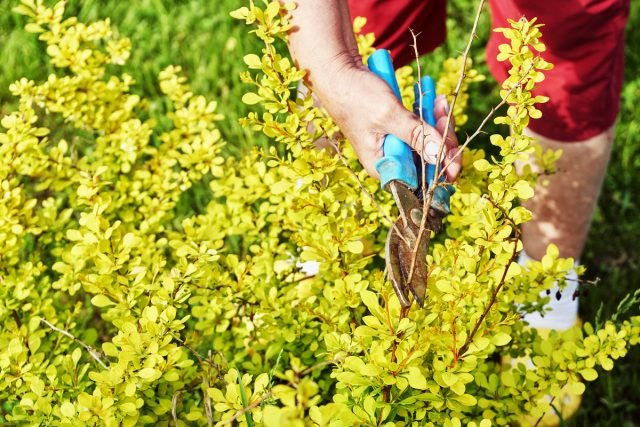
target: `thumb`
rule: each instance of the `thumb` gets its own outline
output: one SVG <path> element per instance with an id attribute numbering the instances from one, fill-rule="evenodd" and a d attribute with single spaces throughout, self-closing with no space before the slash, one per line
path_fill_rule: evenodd
<path id="1" fill-rule="evenodd" d="M 403 105 L 398 102 L 394 107 L 387 122 L 385 131 L 394 135 L 408 144 L 411 148 L 422 156 L 425 146 L 438 146 L 441 142 L 442 136 L 436 129 L 430 126 L 423 121 L 416 115 L 406 109 Z"/>

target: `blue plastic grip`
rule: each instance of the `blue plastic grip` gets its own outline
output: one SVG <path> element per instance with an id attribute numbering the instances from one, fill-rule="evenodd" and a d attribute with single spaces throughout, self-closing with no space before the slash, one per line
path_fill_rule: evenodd
<path id="1" fill-rule="evenodd" d="M 421 112 L 420 117 L 427 123 L 434 128 L 436 123 L 435 119 L 434 108 L 436 93 L 435 82 L 431 76 L 423 76 L 420 81 L 420 85 L 416 84 L 414 86 L 415 102 L 414 100 L 413 108 L 415 113 Z M 422 90 L 422 102 L 420 102 L 420 90 Z"/>
<path id="2" fill-rule="evenodd" d="M 434 128 L 436 123 L 435 118 L 434 107 L 436 95 L 435 82 L 431 76 L 425 76 L 420 79 L 420 86 L 416 83 L 414 86 L 414 90 L 415 100 L 413 106 L 414 113 L 418 115 L 428 124 Z M 426 163 L 425 168 L 425 173 L 428 187 L 432 186 L 435 173 L 435 164 Z M 422 100 L 419 99 L 422 95 Z"/>
<path id="3" fill-rule="evenodd" d="M 383 157 L 377 161 L 375 167 L 380 176 L 382 189 L 388 189 L 388 184 L 392 181 L 400 181 L 414 191 L 418 186 L 417 172 L 413 159 L 413 154 L 411 148 L 404 142 L 393 135 L 388 134 L 385 138 L 383 145 Z M 378 49 L 368 58 L 368 66 L 371 71 L 383 79 L 391 88 L 398 99 L 401 100 L 400 90 L 399 89 L 389 51 L 385 49 Z"/>
<path id="4" fill-rule="evenodd" d="M 395 72 L 389 51 L 385 49 L 378 49 L 369 56 L 367 64 L 370 70 L 385 81 L 391 88 L 398 99 L 401 100 L 400 90 L 395 76 Z"/>
<path id="5" fill-rule="evenodd" d="M 429 76 L 423 76 L 420 81 L 420 85 L 416 84 L 414 86 L 415 100 L 413 106 L 414 112 L 420 116 L 423 120 L 431 126 L 435 128 L 436 123 L 434 111 L 434 107 L 436 95 L 435 84 L 434 80 Z M 450 197 L 455 191 L 454 186 L 448 185 L 444 187 L 439 186 L 435 189 L 431 205 L 431 207 L 436 209 L 446 214 L 450 213 Z M 432 186 L 434 181 L 436 165 L 427 163 L 424 165 L 428 189 Z M 420 90 L 422 90 L 422 100 L 420 103 Z M 443 175 L 441 182 L 446 181 Z"/>

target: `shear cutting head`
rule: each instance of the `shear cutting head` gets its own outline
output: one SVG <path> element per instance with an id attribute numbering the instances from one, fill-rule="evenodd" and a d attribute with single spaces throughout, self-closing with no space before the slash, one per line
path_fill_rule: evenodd
<path id="1" fill-rule="evenodd" d="M 425 230 L 420 235 L 420 227 L 423 216 L 422 204 L 411 190 L 401 183 L 394 181 L 389 184 L 389 188 L 399 209 L 399 217 L 388 234 L 385 249 L 385 254 L 387 261 L 387 271 L 396 293 L 403 307 L 410 307 L 409 291 L 421 307 L 424 303 L 428 273 L 426 260 L 431 231 L 439 232 L 444 214 L 433 209 L 429 209 Z"/>

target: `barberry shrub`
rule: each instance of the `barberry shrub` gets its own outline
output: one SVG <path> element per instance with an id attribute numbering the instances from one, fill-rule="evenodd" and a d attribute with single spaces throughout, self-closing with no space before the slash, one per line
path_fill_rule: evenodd
<path id="1" fill-rule="evenodd" d="M 533 153 L 533 141 L 521 133 L 530 119 L 540 115 L 534 104 L 546 101 L 530 93 L 549 65 L 536 54 L 544 49 L 538 24 L 523 18 L 502 31 L 511 42 L 501 47 L 500 59 L 511 62 L 512 70 L 501 91 L 508 110 L 495 121 L 510 126 L 510 137 L 490 136 L 501 156 L 486 158 L 482 150 L 468 149 L 444 232 L 430 243 L 428 295 L 424 308 L 412 307 L 405 317 L 384 273 L 383 244 L 394 211 L 390 197 L 360 167 L 351 149 L 327 114 L 313 103 L 312 95 L 296 97 L 296 89 L 304 74 L 280 50 L 289 30 L 288 7 L 274 1 L 240 8 L 231 14 L 248 25 L 247 32 L 264 42 L 263 51 L 246 55 L 247 70 L 241 78 L 252 87 L 243 100 L 257 107 L 243 122 L 274 141 L 267 149 L 255 148 L 243 158 L 223 158 L 216 103 L 192 93 L 179 68 L 171 66 L 160 73 L 159 82 L 168 110 L 164 126 L 149 118 L 149 101 L 135 94 L 135 82 L 123 71 L 130 49 L 128 40 L 117 36 L 108 20 L 86 24 L 64 14 L 64 1 L 47 8 L 41 0 L 23 0 L 16 10 L 30 18 L 26 29 L 39 35 L 57 72 L 41 83 L 22 79 L 11 86 L 19 107 L 3 118 L 0 136 L 0 323 L 0 422 L 10 425 L 245 425 L 292 426 L 412 425 L 483 426 L 530 422 L 548 411 L 562 389 L 580 395 L 599 367 L 608 370 L 640 336 L 640 317 L 589 324 L 543 338 L 522 321 L 519 314 L 543 309 L 540 292 L 563 279 L 573 260 L 560 258 L 552 246 L 542 260 L 522 268 L 513 261 L 521 246 L 518 227 L 532 215 L 517 202 L 533 196 L 534 171 L 516 174 L 512 163 Z M 456 74 L 471 66 L 461 59 L 448 61 L 438 84 L 443 94 L 453 91 Z M 184 196 L 198 187 L 212 200 L 202 213 L 185 209 Z M 412 73 L 406 69 L 397 71 L 405 92 L 411 92 Z M 557 153 L 537 153 L 543 170 L 550 170 Z M 335 150 L 314 150 L 314 140 L 328 135 Z M 364 56 L 371 51 L 372 35 L 357 35 Z M 501 356 L 528 357 L 531 363 L 501 363 Z M 466 83 L 481 77 L 468 68 Z M 453 110 L 461 124 L 464 110 Z"/>

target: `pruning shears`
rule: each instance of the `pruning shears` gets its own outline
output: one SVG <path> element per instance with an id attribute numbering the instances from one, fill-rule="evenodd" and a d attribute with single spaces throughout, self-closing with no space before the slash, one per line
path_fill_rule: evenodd
<path id="1" fill-rule="evenodd" d="M 406 308 L 411 305 L 410 292 L 419 305 L 423 307 L 426 291 L 428 268 L 426 260 L 431 231 L 438 232 L 442 226 L 442 220 L 449 212 L 450 195 L 455 191 L 451 185 L 437 185 L 427 212 L 426 226 L 421 234 L 420 230 L 423 217 L 423 198 L 418 179 L 418 171 L 424 174 L 429 190 L 434 184 L 435 165 L 426 164 L 417 169 L 411 148 L 404 142 L 390 133 L 385 138 L 383 146 L 383 157 L 374 165 L 380 176 L 382 188 L 391 193 L 399 211 L 399 216 L 388 234 L 385 247 L 385 254 L 388 275 L 402 306 Z M 432 77 L 426 76 L 414 88 L 417 97 L 413 107 L 415 113 L 431 126 L 435 127 L 434 105 L 435 99 L 435 85 Z M 368 68 L 384 80 L 392 89 L 397 98 L 402 99 L 389 52 L 384 49 L 378 49 L 368 59 Z"/>

